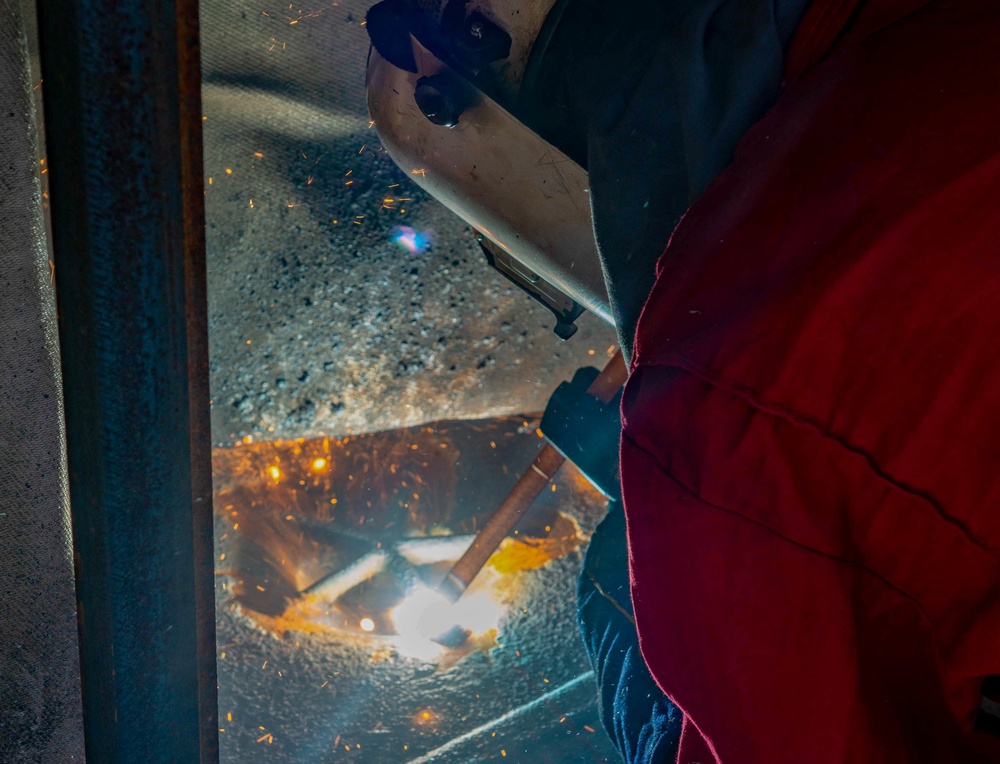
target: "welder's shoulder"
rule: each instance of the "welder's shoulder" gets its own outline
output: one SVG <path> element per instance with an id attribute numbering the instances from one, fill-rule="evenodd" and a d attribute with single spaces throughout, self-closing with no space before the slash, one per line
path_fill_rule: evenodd
<path id="1" fill-rule="evenodd" d="M 987 73 L 1000 69 L 1000 5 L 970 1 L 932 4 L 893 27 L 827 59 L 784 93 L 776 106 L 744 139 L 733 162 L 683 220 L 660 264 L 659 275 L 636 334 L 637 377 L 624 406 L 626 431 L 639 429 L 656 397 L 638 393 L 652 386 L 675 386 L 679 374 L 703 390 L 693 408 L 721 393 L 790 429 L 783 437 L 801 441 L 809 430 L 861 459 L 889 481 L 935 498 L 1000 546 L 1000 529 L 975 511 L 1000 498 L 996 465 L 1000 414 L 1000 216 L 996 207 L 1000 185 L 1000 103 Z"/>
<path id="2" fill-rule="evenodd" d="M 732 164 L 688 213 L 673 236 L 637 329 L 634 366 L 623 400 L 622 471 L 640 636 L 654 675 L 718 749 L 747 762 L 774 742 L 754 730 L 797 729 L 800 758 L 779 755 L 775 760 L 852 761 L 849 746 L 914 740 L 942 754 L 935 761 L 985 760 L 954 757 L 956 734 L 943 722 L 942 696 L 963 721 L 975 716 L 981 677 L 1000 672 L 994 646 L 1000 629 L 1000 517 L 993 509 L 1000 500 L 1000 355 L 996 351 L 1000 327 L 1000 145 L 1000 102 L 987 74 L 1000 68 L 1000 5 L 969 1 L 937 4 L 824 61 L 786 90 L 773 110 L 745 136 Z M 870 687 L 852 685 L 859 657 L 898 697 L 875 699 Z M 723 719 L 711 692 L 747 693 L 739 715 Z M 873 726 L 858 731 L 842 710 L 863 707 Z M 817 739 L 846 741 L 842 759 L 838 753 L 810 748 Z M 733 640 L 704 649 L 697 639 L 721 632 Z M 656 657 L 664 645 L 687 658 L 687 666 Z M 932 644 L 949 644 L 947 659 L 931 659 Z M 830 703 L 821 710 L 814 701 L 818 685 Z M 761 655 L 761 666 L 746 664 L 747 655 Z"/>

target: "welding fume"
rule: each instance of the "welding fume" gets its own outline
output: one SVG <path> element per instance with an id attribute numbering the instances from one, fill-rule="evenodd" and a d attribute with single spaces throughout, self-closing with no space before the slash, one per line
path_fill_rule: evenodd
<path id="1" fill-rule="evenodd" d="M 579 584 L 578 621 L 598 680 L 602 721 L 626 762 L 825 763 L 1000 762 L 1000 537 L 997 433 L 1000 429 L 1000 208 L 1000 110 L 995 72 L 1000 70 L 1000 7 L 987 0 L 684 0 L 608 3 L 591 0 L 384 0 L 369 10 L 368 104 L 380 140 L 399 167 L 471 226 L 490 265 L 553 312 L 558 336 L 572 343 L 576 318 L 588 310 L 616 327 L 621 351 L 605 370 L 585 369 L 556 390 L 541 424 L 551 450 L 522 480 L 441 589 L 457 600 L 491 550 L 567 457 L 609 497 L 607 516 L 592 538 Z"/>

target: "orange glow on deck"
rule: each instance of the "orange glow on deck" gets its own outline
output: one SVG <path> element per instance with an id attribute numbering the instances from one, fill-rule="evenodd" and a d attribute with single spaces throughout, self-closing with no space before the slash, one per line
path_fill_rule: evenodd
<path id="1" fill-rule="evenodd" d="M 456 464 L 468 455 L 452 435 L 458 425 L 450 424 L 360 436 L 254 442 L 250 437 L 214 453 L 217 515 L 221 590 L 241 612 L 263 630 L 280 637 L 299 633 L 365 645 L 374 661 L 394 657 L 431 663 L 443 671 L 476 651 L 491 651 L 520 590 L 522 575 L 576 549 L 584 539 L 575 521 L 551 511 L 506 540 L 464 596 L 453 604 L 434 588 L 453 563 L 460 557 L 493 507 L 487 500 L 471 515 L 457 495 Z M 472 426 L 484 453 L 496 454 L 510 422 Z M 458 640 L 436 641 L 449 630 Z M 532 434 L 534 422 L 523 428 Z M 410 571 L 400 577 L 400 565 Z"/>

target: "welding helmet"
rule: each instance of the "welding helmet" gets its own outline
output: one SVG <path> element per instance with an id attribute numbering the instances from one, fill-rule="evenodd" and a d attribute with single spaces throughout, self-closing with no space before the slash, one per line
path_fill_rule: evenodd
<path id="1" fill-rule="evenodd" d="M 589 181 L 585 165 L 585 141 L 562 101 L 554 32 L 569 0 L 558 0 L 385 0 L 369 10 L 366 23 L 372 42 L 367 71 L 367 104 L 382 144 L 397 165 L 419 185 L 473 227 L 488 263 L 556 314 L 556 334 L 565 340 L 576 331 L 575 319 L 586 309 L 612 323 L 608 294 L 592 226 Z"/>

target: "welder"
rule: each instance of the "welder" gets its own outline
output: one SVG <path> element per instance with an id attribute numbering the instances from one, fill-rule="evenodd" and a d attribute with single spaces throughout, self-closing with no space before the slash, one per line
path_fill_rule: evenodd
<path id="1" fill-rule="evenodd" d="M 573 0 L 553 4 L 537 37 L 516 56 L 502 30 L 517 4 L 448 2 L 439 24 L 466 40 L 456 53 L 395 5 L 382 4 L 422 45 L 412 61 L 398 37 L 372 32 L 379 53 L 414 76 L 418 111 L 445 131 L 473 118 L 473 99 L 448 79 L 454 69 L 494 101 L 587 173 L 590 215 L 605 288 L 587 287 L 576 259 L 561 271 L 545 258 L 520 269 L 516 216 L 460 190 L 451 175 L 430 190 L 477 224 L 490 255 L 553 309 L 565 336 L 579 305 L 611 316 L 631 366 L 621 405 L 620 496 L 593 537 L 580 581 L 580 622 L 598 677 L 605 725 L 627 761 L 762 763 L 1000 762 L 1000 477 L 1000 68 L 1000 5 L 992 0 L 677 0 L 620 4 Z M 547 434 L 575 460 L 594 461 L 594 454 L 573 454 L 571 425 L 550 424 Z M 572 410 L 582 379 L 555 396 L 555 409 Z M 450 64 L 429 78 L 419 71 L 423 54 Z M 551 297 L 560 286 L 573 300 Z"/>

